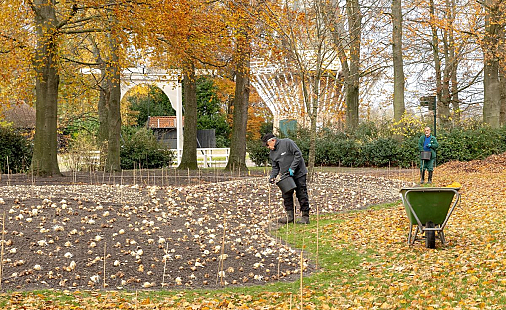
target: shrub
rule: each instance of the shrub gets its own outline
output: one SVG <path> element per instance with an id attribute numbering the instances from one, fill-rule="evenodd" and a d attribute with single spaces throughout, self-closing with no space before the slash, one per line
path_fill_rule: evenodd
<path id="1" fill-rule="evenodd" d="M 396 166 L 400 165 L 400 150 L 399 143 L 392 138 L 386 138 L 382 137 L 365 144 L 362 148 L 362 157 L 364 161 L 363 165 L 370 166 L 383 167 L 391 165 Z"/>
<path id="2" fill-rule="evenodd" d="M 375 123 L 371 121 L 367 121 L 359 124 L 353 131 L 349 133 L 349 136 L 353 139 L 360 141 L 367 142 L 377 139 L 379 131 Z"/>
<path id="3" fill-rule="evenodd" d="M 360 149 L 357 142 L 351 139 L 341 139 L 337 138 L 333 140 L 325 140 L 331 143 L 321 140 L 317 141 L 317 149 L 316 151 L 318 160 L 315 160 L 315 165 L 340 166 L 357 166 L 358 164 Z M 324 147 L 328 149 L 326 151 L 320 150 Z M 320 151 L 322 156 L 317 155 L 320 153 Z"/>
<path id="4" fill-rule="evenodd" d="M 73 132 L 71 137 L 69 139 L 68 152 L 61 154 L 62 160 L 70 169 L 74 171 L 97 170 L 100 166 L 99 154 L 93 151 L 98 151 L 97 141 L 94 135 L 86 130 L 83 130 L 78 132 Z"/>
<path id="5" fill-rule="evenodd" d="M 253 140 L 247 142 L 247 151 L 249 154 L 250 159 L 254 162 L 256 166 L 267 166 L 269 163 L 269 154 L 270 150 L 266 147 L 265 146 L 263 142 L 259 140 Z"/>
<path id="6" fill-rule="evenodd" d="M 398 161 L 400 162 L 397 164 L 403 167 L 406 168 L 419 165 L 419 152 L 418 145 L 419 137 L 413 136 L 415 137 L 406 138 L 400 142 L 399 148 Z"/>
<path id="7" fill-rule="evenodd" d="M 3 145 L 0 149 L 0 169 L 1 173 L 18 173 L 27 171 L 30 168 L 33 151 L 33 146 L 25 137 L 10 128 L 4 127 L 0 127 L 0 145 Z M 7 166 L 9 170 L 8 172 Z"/>
<path id="8" fill-rule="evenodd" d="M 170 166 L 173 162 L 175 158 L 175 154 L 160 143 L 149 129 L 143 128 L 133 128 L 123 130 L 122 134 L 123 138 L 120 155 L 121 159 L 121 169 L 132 169 L 136 167 L 149 168 L 160 168 L 166 166 Z"/>

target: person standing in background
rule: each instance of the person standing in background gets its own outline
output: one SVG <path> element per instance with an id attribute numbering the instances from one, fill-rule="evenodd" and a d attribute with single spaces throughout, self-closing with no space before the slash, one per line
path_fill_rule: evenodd
<path id="1" fill-rule="evenodd" d="M 428 170 L 428 178 L 427 183 L 432 183 L 434 164 L 436 157 L 436 149 L 439 147 L 436 137 L 431 135 L 431 131 L 430 127 L 425 127 L 424 131 L 424 135 L 421 136 L 418 143 L 420 152 L 430 152 L 430 158 L 428 159 L 421 158 L 420 169 L 420 184 L 424 184 L 425 180 L 425 171 Z"/>

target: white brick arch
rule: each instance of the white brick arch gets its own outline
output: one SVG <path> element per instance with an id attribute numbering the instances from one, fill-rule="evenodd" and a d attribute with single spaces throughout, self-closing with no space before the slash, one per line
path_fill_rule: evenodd
<path id="1" fill-rule="evenodd" d="M 183 148 L 183 126 L 182 103 L 182 76 L 180 70 L 176 70 L 166 71 L 149 68 L 128 68 L 122 71 L 120 84 L 121 92 L 121 98 L 132 88 L 138 85 L 145 84 L 157 86 L 159 88 L 166 94 L 170 101 L 171 105 L 176 112 L 177 147 L 177 153 L 179 154 Z"/>

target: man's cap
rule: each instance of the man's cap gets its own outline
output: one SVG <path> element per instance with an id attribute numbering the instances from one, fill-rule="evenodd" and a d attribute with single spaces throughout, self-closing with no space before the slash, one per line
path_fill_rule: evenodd
<path id="1" fill-rule="evenodd" d="M 275 135 L 269 132 L 270 133 L 266 133 L 261 139 L 264 144 L 268 144 L 267 143 L 270 139 L 275 138 Z"/>

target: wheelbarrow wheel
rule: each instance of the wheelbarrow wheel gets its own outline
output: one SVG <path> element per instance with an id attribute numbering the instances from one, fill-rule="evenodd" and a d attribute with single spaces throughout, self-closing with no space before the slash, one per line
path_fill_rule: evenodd
<path id="1" fill-rule="evenodd" d="M 427 230 L 425 231 L 426 241 L 426 247 L 429 248 L 434 249 L 435 247 L 435 231 L 433 230 Z M 435 226 L 433 222 L 430 221 L 426 223 L 426 228 L 434 228 Z"/>

